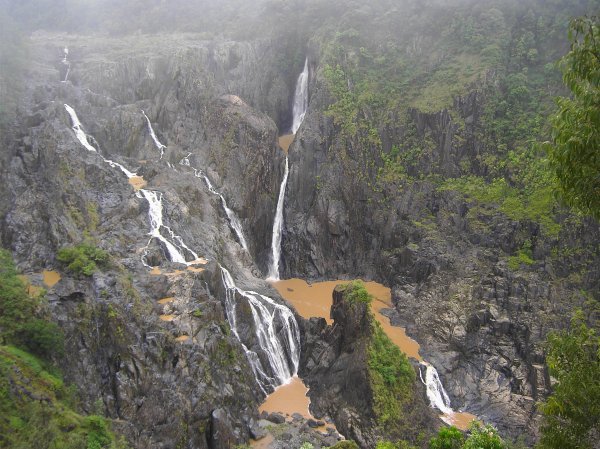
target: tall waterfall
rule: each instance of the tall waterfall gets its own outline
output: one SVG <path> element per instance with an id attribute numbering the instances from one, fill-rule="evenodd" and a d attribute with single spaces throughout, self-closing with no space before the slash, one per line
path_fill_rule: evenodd
<path id="1" fill-rule="evenodd" d="M 271 255 L 268 277 L 269 280 L 279 280 L 279 265 L 281 254 L 281 245 L 283 226 L 283 209 L 286 189 L 289 171 L 288 157 L 286 155 L 284 176 L 280 188 L 277 205 L 272 234 Z M 292 133 L 295 134 L 299 128 L 305 116 L 308 104 L 308 79 L 309 75 L 308 66 L 308 58 L 306 58 L 304 68 L 297 80 L 294 99 L 293 110 L 293 118 Z"/>
<path id="2" fill-rule="evenodd" d="M 283 209 L 285 194 L 289 171 L 288 158 L 286 155 L 285 162 L 285 167 L 284 176 L 280 188 L 273 228 L 272 239 L 272 246 L 271 263 L 269 269 L 268 280 L 279 280 L 279 263 L 281 255 L 281 243 L 283 227 Z"/>
<path id="3" fill-rule="evenodd" d="M 148 117 L 142 109 L 141 111 L 147 122 L 147 123 L 151 137 L 156 147 L 160 150 L 161 154 L 160 155 L 160 159 L 162 159 L 164 155 L 164 151 L 167 147 L 159 141 Z"/>
<path id="4" fill-rule="evenodd" d="M 295 134 L 298 130 L 306 114 L 308 103 L 308 80 L 309 76 L 308 63 L 308 58 L 306 58 L 304 68 L 297 80 L 295 91 L 293 107 L 293 113 L 292 134 Z"/>
<path id="5" fill-rule="evenodd" d="M 451 407 L 450 400 L 439 378 L 439 375 L 436 369 L 430 364 L 426 362 L 421 362 L 420 367 L 420 373 L 422 382 L 426 385 L 426 393 L 432 407 L 436 408 L 445 414 L 450 415 L 454 413 L 454 411 Z M 421 371 L 421 367 L 425 367 L 425 377 L 424 380 Z"/>
<path id="6" fill-rule="evenodd" d="M 276 302 L 270 298 L 252 291 L 245 291 L 237 287 L 229 271 L 221 266 L 221 274 L 226 296 L 225 303 L 227 319 L 234 334 L 241 343 L 252 368 L 258 383 L 262 390 L 266 394 L 275 387 L 286 382 L 298 372 L 300 353 L 300 338 L 299 327 L 293 314 L 289 308 Z M 248 329 L 238 325 L 237 312 L 238 301 L 236 294 L 242 297 L 249 305 L 254 323 L 254 334 L 240 334 L 244 330 Z M 255 342 L 256 351 L 249 349 L 252 341 Z"/>
<path id="7" fill-rule="evenodd" d="M 222 206 L 228 219 L 230 226 L 236 235 L 240 244 L 244 250 L 248 251 L 248 246 L 243 231 L 242 225 L 234 211 L 229 208 L 223 195 L 216 190 L 209 179 L 203 171 L 192 166 L 189 160 L 189 156 L 193 153 L 190 153 L 180 161 L 180 165 L 187 166 L 193 169 L 196 177 L 204 179 L 208 189 L 211 193 L 220 197 Z"/>
<path id="8" fill-rule="evenodd" d="M 190 265 L 194 264 L 198 259 L 198 255 L 184 243 L 183 239 L 174 233 L 171 228 L 163 224 L 162 205 L 162 193 L 150 190 L 140 189 L 138 195 L 141 199 L 140 193 L 148 201 L 149 207 L 149 216 L 151 229 L 149 233 L 150 239 L 144 250 L 144 255 L 142 261 L 146 266 L 147 264 L 144 259 L 149 245 L 154 238 L 163 243 L 166 248 L 170 261 Z M 84 131 L 75 111 L 70 105 L 64 104 L 66 110 L 71 118 L 72 124 L 72 128 L 79 142 L 89 151 L 98 153 L 97 149 L 90 143 L 87 135 Z M 105 158 L 101 155 L 103 161 L 113 167 L 117 167 L 129 178 L 137 177 L 137 174 L 130 171 L 121 164 Z M 186 259 L 186 253 L 192 257 L 192 261 L 189 263 Z M 168 235 L 166 238 L 160 231 L 164 229 Z"/>

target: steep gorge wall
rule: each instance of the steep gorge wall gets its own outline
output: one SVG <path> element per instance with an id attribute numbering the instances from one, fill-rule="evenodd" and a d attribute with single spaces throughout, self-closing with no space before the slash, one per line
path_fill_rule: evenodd
<path id="1" fill-rule="evenodd" d="M 384 154 L 409 137 L 419 145 L 430 145 L 431 151 L 408 174 L 417 177 L 412 183 L 381 182 L 378 172 L 385 164 L 377 150 L 343 134 L 326 112 L 332 100 L 319 70 L 311 88 L 311 101 L 307 117 L 290 150 L 290 177 L 285 209 L 284 262 L 286 277 L 303 276 L 318 279 L 345 276 L 379 280 L 392 287 L 397 311 L 396 321 L 408 327 L 409 332 L 422 344 L 424 354 L 437 366 L 455 407 L 466 409 L 497 425 L 503 434 L 514 437 L 523 435 L 530 439 L 537 433 L 536 403 L 550 392 L 542 342 L 550 330 L 564 327 L 571 310 L 587 301 L 580 288 L 597 293 L 599 226 L 585 219 L 576 224 L 565 215 L 559 237 L 546 236 L 537 222 L 514 220 L 493 209 L 483 212 L 457 192 L 439 189 L 434 182 L 418 178 L 418 173 L 433 173 L 446 177 L 465 174 L 464 160 L 472 161 L 466 174 L 486 175 L 476 156 L 490 152 L 489 142 L 481 140 L 481 119 L 486 98 L 477 90 L 462 98 L 456 98 L 452 109 L 430 114 L 411 109 L 406 117 L 379 129 Z M 527 241 L 532 243 L 533 264 L 509 267 L 509 257 L 519 251 Z"/>
<path id="2" fill-rule="evenodd" d="M 63 277 L 47 294 L 55 321 L 59 322 L 67 337 L 65 357 L 55 361 L 63 367 L 66 381 L 79 387 L 82 408 L 87 412 L 107 414 L 134 447 L 228 448 L 245 442 L 255 427 L 258 404 L 263 398 L 241 346 L 230 329 L 223 309 L 224 293 L 218 281 L 216 261 L 228 267 L 236 278 L 256 291 L 270 292 L 253 260 L 268 250 L 277 192 L 283 168 L 283 157 L 277 145 L 277 128 L 269 117 L 257 111 L 216 80 L 203 59 L 153 57 L 163 47 L 154 47 L 149 53 L 124 51 L 119 40 L 105 42 L 73 38 L 72 78 L 62 84 L 54 55 L 64 44 L 64 37 L 39 36 L 32 50 L 36 68 L 28 74 L 28 86 L 17 125 L 6 138 L 11 144 L 3 154 L 1 192 L 5 192 L 0 209 L 2 245 L 11 250 L 20 268 L 39 284 L 41 269 L 58 269 Z M 167 261 L 165 246 L 149 238 L 148 202 L 134 190 L 121 170 L 106 163 L 103 158 L 114 160 L 143 176 L 148 188 L 162 194 L 163 221 L 191 248 L 211 262 L 203 273 Z M 59 248 L 85 241 L 110 253 L 111 265 L 90 277 L 73 274 L 55 259 Z M 180 166 L 179 161 L 190 153 L 190 164 L 203 170 L 243 222 L 252 255 L 246 254 L 236 241 L 219 200 L 190 167 Z M 88 151 L 76 138 L 64 104 L 72 105 L 97 152 Z M 151 137 L 141 109 L 146 111 L 161 142 L 167 145 L 163 160 Z M 161 274 L 151 274 L 141 261 L 160 266 Z"/>

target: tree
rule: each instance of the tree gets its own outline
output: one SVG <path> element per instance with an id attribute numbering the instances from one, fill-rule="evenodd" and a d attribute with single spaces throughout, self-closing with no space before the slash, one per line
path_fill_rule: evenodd
<path id="1" fill-rule="evenodd" d="M 560 62 L 564 82 L 571 92 L 571 98 L 558 98 L 558 112 L 551 120 L 553 128 L 552 143 L 546 144 L 550 160 L 554 167 L 558 182 L 559 194 L 566 203 L 600 219 L 600 24 L 598 16 L 573 19 L 570 24 L 569 35 L 571 50 Z"/>
<path id="2" fill-rule="evenodd" d="M 506 445 L 498 434 L 497 430 L 492 425 L 483 425 L 474 420 L 469 429 L 470 434 L 461 449 L 505 449 Z"/>
<path id="3" fill-rule="evenodd" d="M 600 337 L 593 328 L 588 328 L 582 311 L 577 311 L 571 323 L 571 330 L 551 334 L 548 339 L 548 354 L 547 361 L 551 374 L 558 382 L 552 394 L 541 407 L 544 418 L 539 449 L 583 449 L 592 448 L 594 443 L 600 436 Z"/>
<path id="4" fill-rule="evenodd" d="M 439 431 L 437 436 L 432 438 L 429 443 L 429 449 L 461 449 L 464 442 L 465 438 L 462 432 L 454 426 L 448 427 L 442 427 Z"/>

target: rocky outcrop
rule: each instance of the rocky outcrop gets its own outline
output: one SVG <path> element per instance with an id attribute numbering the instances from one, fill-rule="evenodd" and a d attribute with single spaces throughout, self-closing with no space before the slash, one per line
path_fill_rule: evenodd
<path id="1" fill-rule="evenodd" d="M 132 447 L 145 447 L 228 448 L 246 441 L 257 417 L 256 408 L 262 397 L 249 366 L 236 338 L 230 334 L 220 301 L 207 291 L 201 275 L 190 272 L 171 277 L 136 274 L 136 280 L 132 282 L 125 271 L 112 271 L 105 273 L 98 273 L 88 280 L 65 277 L 48 293 L 54 315 L 66 336 L 66 354 L 63 369 L 67 381 L 74 385 L 86 385 L 79 393 L 84 410 L 89 413 L 101 413 L 113 419 L 115 428 L 126 436 Z"/>
<path id="2" fill-rule="evenodd" d="M 303 349 L 300 374 L 310 387 L 311 407 L 315 416 L 331 416 L 339 431 L 349 439 L 356 441 L 362 448 L 373 448 L 379 440 L 395 440 L 399 438 L 415 442 L 420 432 L 429 432 L 436 427 L 434 411 L 428 406 L 424 388 L 418 381 L 414 382 L 411 400 L 402 404 L 402 421 L 393 424 L 403 428 L 400 435 L 380 424 L 374 408 L 374 394 L 368 366 L 370 345 L 373 337 L 373 321 L 368 303 L 362 302 L 351 303 L 347 298 L 348 287 L 338 284 L 333 293 L 333 303 L 331 309 L 333 324 L 328 326 L 324 319 L 311 318 L 305 325 Z"/>

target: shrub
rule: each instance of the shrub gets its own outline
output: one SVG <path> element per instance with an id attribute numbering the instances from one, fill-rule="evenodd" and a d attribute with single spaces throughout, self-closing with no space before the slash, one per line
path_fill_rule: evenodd
<path id="1" fill-rule="evenodd" d="M 350 283 L 346 284 L 346 289 L 344 293 L 344 299 L 350 303 L 355 304 L 360 302 L 370 304 L 372 300 L 372 296 L 367 291 L 363 282 L 359 280 L 357 280 Z"/>
<path id="2" fill-rule="evenodd" d="M 16 339 L 15 343 L 22 345 L 30 351 L 39 355 L 48 355 L 54 353 L 59 355 L 63 353 L 64 349 L 64 338 L 62 332 L 58 326 L 54 323 L 39 319 L 32 319 L 21 326 L 17 333 Z"/>
<path id="3" fill-rule="evenodd" d="M 473 421 L 469 429 L 470 434 L 461 449 L 505 449 L 505 444 L 498 434 L 497 430 L 493 426 L 489 425 L 484 426 L 477 421 Z"/>
<path id="4" fill-rule="evenodd" d="M 96 270 L 98 266 L 104 267 L 108 264 L 109 254 L 105 251 L 85 243 L 70 247 L 66 247 L 59 250 L 56 258 L 62 263 L 67 265 L 67 268 L 76 274 L 80 275 L 91 276 Z"/>
<path id="5" fill-rule="evenodd" d="M 55 353 L 62 354 L 63 346 L 63 334 L 57 325 L 47 320 L 43 302 L 43 298 L 33 297 L 28 294 L 25 286 L 19 278 L 10 254 L 4 250 L 0 250 L 0 342 L 10 343 L 26 349 L 38 355 L 47 357 Z"/>
<path id="6" fill-rule="evenodd" d="M 359 447 L 354 441 L 350 440 L 344 440 L 346 441 L 341 441 L 330 447 L 330 449 L 359 449 Z"/>
<path id="7" fill-rule="evenodd" d="M 429 443 L 429 449 L 461 449 L 464 442 L 465 438 L 463 434 L 460 430 L 453 426 L 449 427 L 442 427 L 439 431 L 437 436 L 432 438 Z"/>
<path id="8" fill-rule="evenodd" d="M 369 374 L 374 397 L 374 410 L 381 425 L 385 427 L 399 421 L 402 417 L 402 406 L 412 395 L 412 385 L 415 379 L 415 373 L 406 356 L 387 336 L 377 321 L 372 321 L 373 333 L 371 342 L 368 352 L 368 362 Z"/>

